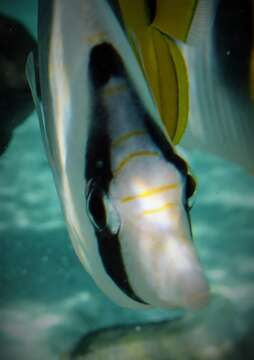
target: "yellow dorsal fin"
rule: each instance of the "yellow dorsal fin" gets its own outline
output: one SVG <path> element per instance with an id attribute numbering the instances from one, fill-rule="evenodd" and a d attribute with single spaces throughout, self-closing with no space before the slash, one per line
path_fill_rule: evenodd
<path id="1" fill-rule="evenodd" d="M 198 1 L 199 0 L 157 0 L 156 15 L 153 21 L 153 26 L 157 28 L 162 32 L 173 38 L 183 41 L 187 41 L 188 34 L 192 21 Z"/>
<path id="2" fill-rule="evenodd" d="M 160 6 L 163 6 L 162 10 L 165 9 L 165 3 L 175 3 L 172 1 L 157 0 L 157 11 L 153 23 L 150 22 L 149 13 L 147 6 L 147 1 L 143 0 L 136 1 L 122 0 L 118 0 L 122 15 L 123 20 L 131 43 L 142 67 L 165 126 L 171 139 L 175 144 L 179 142 L 187 124 L 188 110 L 189 106 L 188 89 L 188 78 L 185 63 L 180 50 L 169 34 L 162 32 L 163 27 L 160 26 L 160 19 L 156 16 L 161 13 Z M 190 19 L 183 16 L 182 23 L 186 22 L 181 31 L 177 30 L 178 37 L 180 38 L 180 33 L 184 28 L 186 33 L 189 27 Z M 168 20 L 171 21 L 171 6 L 166 6 Z M 183 3 L 192 3 L 192 1 L 187 1 L 179 0 Z M 189 9 L 185 14 L 191 14 Z M 165 17 L 163 22 L 166 22 Z"/>

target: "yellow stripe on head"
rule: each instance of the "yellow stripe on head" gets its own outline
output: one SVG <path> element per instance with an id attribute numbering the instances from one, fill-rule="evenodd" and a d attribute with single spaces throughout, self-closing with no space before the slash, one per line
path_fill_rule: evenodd
<path id="1" fill-rule="evenodd" d="M 96 33 L 87 37 L 85 40 L 87 42 L 91 45 L 96 45 L 101 43 L 105 41 L 106 39 L 106 34 L 102 32 L 97 32 L 99 33 Z"/>
<path id="2" fill-rule="evenodd" d="M 125 83 L 120 83 L 122 84 L 112 85 L 106 86 L 103 90 L 103 95 L 108 96 L 112 96 L 117 95 L 127 89 L 127 84 Z"/>
<path id="3" fill-rule="evenodd" d="M 159 157 L 159 153 L 150 151 L 137 151 L 139 152 L 134 152 L 130 154 L 119 163 L 114 172 L 114 176 L 115 175 L 119 174 L 128 163 L 133 160 L 139 157 Z"/>
<path id="4" fill-rule="evenodd" d="M 139 199 L 155 195 L 162 192 L 174 189 L 178 186 L 176 183 L 171 183 L 173 184 L 169 184 L 147 190 L 136 195 L 128 196 L 122 198 L 121 201 L 121 202 L 125 203 Z"/>
<path id="5" fill-rule="evenodd" d="M 115 140 L 112 143 L 112 147 L 116 147 L 120 145 L 131 138 L 138 136 L 142 136 L 145 135 L 145 132 L 140 130 L 134 130 L 136 131 L 131 131 L 124 134 L 120 136 Z"/>
<path id="6" fill-rule="evenodd" d="M 163 212 L 176 206 L 176 204 L 169 202 L 160 207 L 152 209 L 146 210 L 142 212 L 142 215 L 148 215 L 157 214 Z"/>

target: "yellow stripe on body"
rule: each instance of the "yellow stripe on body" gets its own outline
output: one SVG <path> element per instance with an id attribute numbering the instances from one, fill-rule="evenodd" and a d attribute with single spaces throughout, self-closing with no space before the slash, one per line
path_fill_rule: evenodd
<path id="1" fill-rule="evenodd" d="M 94 34 L 89 36 L 85 38 L 85 42 L 87 42 L 91 45 L 96 45 L 101 43 L 105 41 L 107 36 L 106 33 L 102 32 L 96 32 L 98 33 L 94 33 Z"/>
<path id="2" fill-rule="evenodd" d="M 158 152 L 146 151 L 137 151 L 139 152 L 134 152 L 130 154 L 119 163 L 114 172 L 114 176 L 115 175 L 119 174 L 128 163 L 134 159 L 138 158 L 139 157 L 159 157 L 159 153 Z"/>
<path id="3" fill-rule="evenodd" d="M 147 197 L 152 196 L 159 193 L 164 192 L 168 190 L 175 189 L 178 185 L 175 183 L 171 183 L 173 184 L 169 184 L 165 185 L 155 188 L 150 189 L 136 195 L 123 197 L 121 200 L 121 202 L 125 203 L 136 200 L 138 199 Z"/>
<path id="4" fill-rule="evenodd" d="M 103 95 L 108 96 L 113 96 L 118 94 L 122 92 L 127 89 L 127 85 L 126 83 L 122 83 L 122 84 L 113 85 L 109 85 L 104 88 L 103 91 Z"/>
<path id="5" fill-rule="evenodd" d="M 145 135 L 145 132 L 140 130 L 133 130 L 135 131 L 131 131 L 119 136 L 119 137 L 112 142 L 112 147 L 116 147 L 120 145 L 129 139 L 134 137 L 141 136 Z"/>
<path id="6" fill-rule="evenodd" d="M 169 202 L 160 207 L 152 209 L 146 210 L 142 212 L 142 215 L 150 215 L 159 213 L 174 207 L 176 206 L 176 204 Z"/>

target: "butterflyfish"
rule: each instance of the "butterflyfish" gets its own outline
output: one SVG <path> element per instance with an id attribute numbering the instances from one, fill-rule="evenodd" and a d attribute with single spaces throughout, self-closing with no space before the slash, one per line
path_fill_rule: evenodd
<path id="1" fill-rule="evenodd" d="M 73 245 L 82 263 L 99 287 L 113 300 L 120 305 L 133 308 L 161 307 L 166 308 L 195 308 L 207 302 L 209 297 L 209 287 L 193 242 L 189 210 L 189 200 L 195 190 L 195 182 L 185 161 L 177 154 L 164 126 L 143 73 L 116 15 L 106 0 L 61 0 L 47 1 L 39 1 L 38 49 L 39 77 L 36 73 L 34 56 L 30 55 L 27 64 L 27 74 L 38 113 L 47 153 Z"/>
<path id="2" fill-rule="evenodd" d="M 131 44 L 145 75 L 167 131 L 173 143 L 190 149 L 204 150 L 225 158 L 241 165 L 253 173 L 254 165 L 253 154 L 254 132 L 254 111 L 253 107 L 254 81 L 254 29 L 254 6 L 252 0 L 239 1 L 221 0 L 166 0 L 130 2 L 126 0 L 118 0 L 122 20 Z"/>

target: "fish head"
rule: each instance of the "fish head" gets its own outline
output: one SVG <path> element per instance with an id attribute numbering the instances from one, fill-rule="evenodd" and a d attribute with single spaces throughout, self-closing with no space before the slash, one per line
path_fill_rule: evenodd
<path id="1" fill-rule="evenodd" d="M 162 159 L 143 159 L 142 165 L 137 161 L 130 165 L 126 171 L 118 175 L 111 184 L 110 193 L 110 198 L 117 212 L 119 221 L 118 238 L 128 279 L 135 293 L 146 303 L 156 307 L 171 308 L 183 308 L 188 309 L 199 307 L 207 302 L 209 297 L 209 289 L 192 238 L 188 203 L 188 197 L 193 191 L 192 177 L 188 174 L 185 179 L 175 166 Z"/>

